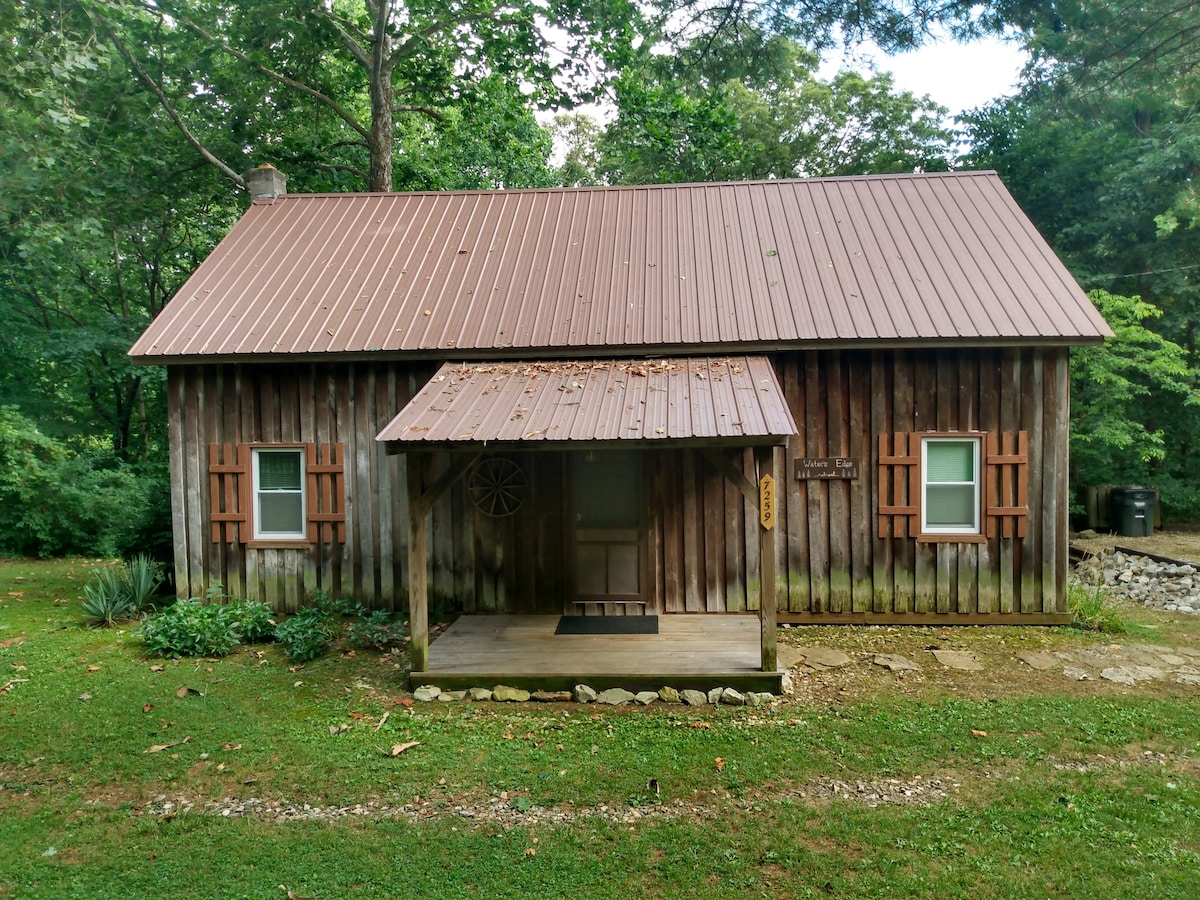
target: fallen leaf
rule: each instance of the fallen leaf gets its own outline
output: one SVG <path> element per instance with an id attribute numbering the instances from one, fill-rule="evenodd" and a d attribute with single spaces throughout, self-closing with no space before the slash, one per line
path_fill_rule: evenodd
<path id="1" fill-rule="evenodd" d="M 160 672 L 164 671 L 164 666 L 161 664 L 150 665 L 149 670 L 152 672 Z"/>
<path id="2" fill-rule="evenodd" d="M 405 742 L 407 743 L 397 744 L 392 747 L 389 756 L 395 757 L 408 750 L 419 745 L 420 742 Z"/>
<path id="3" fill-rule="evenodd" d="M 155 753 L 184 744 L 190 741 L 190 736 L 188 736 L 179 741 L 163 744 L 153 745 L 143 752 L 145 753 Z"/>
<path id="4" fill-rule="evenodd" d="M 331 736 L 349 731 L 350 726 L 347 724 L 343 724 L 339 725 L 329 725 L 329 733 Z"/>
<path id="5" fill-rule="evenodd" d="M 243 746 L 240 744 L 227 743 L 223 745 L 222 749 L 226 751 L 233 751 L 240 750 Z"/>
<path id="6" fill-rule="evenodd" d="M 982 737 L 988 737 L 988 732 L 983 730 L 971 729 L 972 735 Z"/>
<path id="7" fill-rule="evenodd" d="M 22 634 L 22 636 L 13 637 L 0 642 L 0 649 L 5 649 L 23 642 L 25 638 Z"/>
<path id="8" fill-rule="evenodd" d="M 342 654 L 342 658 L 356 658 L 356 651 L 350 650 Z"/>
<path id="9" fill-rule="evenodd" d="M 394 702 L 395 705 L 404 706 L 402 707 L 410 708 L 413 706 L 414 702 L 412 698 L 403 697 L 397 698 Z"/>
<path id="10" fill-rule="evenodd" d="M 564 745 L 560 743 L 555 745 L 555 749 L 559 751 L 565 750 L 564 749 Z"/>
<path id="11" fill-rule="evenodd" d="M 525 849 L 524 854 L 527 857 L 531 857 L 536 855 L 536 848 L 530 847 Z"/>
<path id="12" fill-rule="evenodd" d="M 30 679 L 25 679 L 14 679 L 10 680 L 1 687 L 0 688 L 0 696 L 7 694 L 10 689 L 17 684 L 28 683 Z"/>
<path id="13" fill-rule="evenodd" d="M 710 730 L 712 726 L 709 722 L 703 721 L 698 722 L 692 722 L 689 726 L 694 729 L 699 729 Z"/>
<path id="14" fill-rule="evenodd" d="M 375 727 L 375 731 L 379 731 L 386 722 L 390 715 L 390 711 L 385 711 L 385 712 Z"/>
<path id="15" fill-rule="evenodd" d="M 367 714 L 361 714 L 353 712 L 348 712 L 349 716 L 357 720 L 361 720 L 367 718 Z"/>
<path id="16" fill-rule="evenodd" d="M 293 686 L 296 687 L 302 686 L 304 682 L 302 681 L 296 681 Z"/>
<path id="17" fill-rule="evenodd" d="M 502 738 L 506 740 L 511 740 L 515 737 L 513 735 L 510 731 L 506 731 L 502 733 Z"/>
<path id="18" fill-rule="evenodd" d="M 100 666 L 94 664 L 86 666 L 86 673 L 90 673 L 100 671 Z"/>
<path id="19" fill-rule="evenodd" d="M 143 707 L 143 713 L 147 713 L 154 709 L 154 705 L 150 703 L 146 703 Z"/>
<path id="20" fill-rule="evenodd" d="M 190 694 L 194 694 L 198 696 L 205 696 L 199 689 L 184 685 L 177 690 L 175 694 L 177 698 L 183 698 Z"/>
<path id="21" fill-rule="evenodd" d="M 218 772 L 223 772 L 225 768 L 226 767 L 224 763 L 220 763 L 216 768 L 217 773 Z"/>
<path id="22" fill-rule="evenodd" d="M 78 699 L 81 701 L 87 701 L 93 698 L 88 692 L 83 694 L 79 695 Z"/>
<path id="23" fill-rule="evenodd" d="M 715 760 L 716 768 L 718 772 L 722 772 L 725 767 L 725 760 L 721 757 L 717 757 Z"/>

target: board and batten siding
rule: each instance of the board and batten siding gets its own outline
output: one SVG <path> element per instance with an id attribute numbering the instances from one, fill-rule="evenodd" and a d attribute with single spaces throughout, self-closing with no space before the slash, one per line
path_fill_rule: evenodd
<path id="1" fill-rule="evenodd" d="M 929 617 L 1023 616 L 1031 620 L 1065 613 L 1068 361 L 1066 349 L 1019 349 L 827 351 L 779 353 L 774 362 L 800 433 L 776 453 L 779 506 L 776 531 L 780 621 L 917 621 Z M 376 363 L 171 366 L 169 372 L 172 491 L 178 591 L 199 597 L 216 582 L 232 595 L 265 600 L 281 611 L 292 611 L 316 589 L 378 607 L 399 608 L 407 601 L 407 500 L 403 456 L 389 456 L 373 437 L 432 375 L 435 364 Z M 526 502 L 509 518 L 493 518 L 476 511 L 460 480 L 432 508 L 429 535 L 429 586 L 432 601 L 466 613 L 571 612 L 569 454 L 532 450 L 511 455 L 528 475 Z M 646 612 L 732 612 L 757 609 L 758 513 L 699 449 L 645 449 L 644 468 Z M 1024 538 L 997 535 L 979 543 L 919 543 L 909 536 L 879 536 L 878 435 L 932 431 L 1029 434 L 1028 509 Z M 305 548 L 253 548 L 238 542 L 213 542 L 210 529 L 208 445 L 260 442 L 342 443 L 345 457 L 345 543 L 322 540 Z M 797 458 L 847 457 L 859 463 L 855 480 L 797 480 Z M 753 471 L 752 450 L 716 449 L 747 474 Z M 469 464 L 470 456 L 436 453 L 434 473 Z M 622 607 L 590 605 L 587 612 L 621 613 Z"/>

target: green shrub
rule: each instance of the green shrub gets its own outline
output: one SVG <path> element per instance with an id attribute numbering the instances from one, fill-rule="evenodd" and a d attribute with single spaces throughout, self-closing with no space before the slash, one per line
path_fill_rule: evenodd
<path id="1" fill-rule="evenodd" d="M 241 640 L 236 614 L 229 607 L 193 598 L 177 600 L 174 604 L 146 618 L 141 625 L 138 632 L 150 654 L 171 658 L 190 656 L 221 656 L 229 654 Z"/>
<path id="2" fill-rule="evenodd" d="M 1078 582 L 1071 582 L 1068 587 L 1068 606 L 1073 618 L 1072 625 L 1079 629 L 1109 633 L 1123 633 L 1128 629 L 1119 608 L 1107 598 L 1100 587 L 1090 588 Z"/>
<path id="3" fill-rule="evenodd" d="M 336 635 L 333 612 L 327 603 L 304 607 L 295 614 L 275 627 L 275 639 L 282 647 L 289 660 L 293 662 L 305 662 L 316 658 L 324 653 L 332 643 Z"/>
<path id="4" fill-rule="evenodd" d="M 350 623 L 347 628 L 346 639 L 349 646 L 355 649 L 366 649 L 370 648 L 381 649 L 401 643 L 407 635 L 407 631 L 401 623 L 396 621 L 391 613 L 383 610 L 377 610 L 361 617 L 360 621 Z"/>
<path id="5" fill-rule="evenodd" d="M 272 609 L 268 604 L 262 602 L 237 599 L 230 602 L 225 608 L 228 614 L 235 623 L 243 643 L 259 643 L 273 640 L 276 623 Z"/>
<path id="6" fill-rule="evenodd" d="M 136 614 L 137 609 L 132 602 L 121 570 L 113 568 L 106 568 L 93 571 L 93 581 L 85 585 L 82 607 L 86 624 L 94 626 L 111 626 L 118 620 L 128 618 Z"/>

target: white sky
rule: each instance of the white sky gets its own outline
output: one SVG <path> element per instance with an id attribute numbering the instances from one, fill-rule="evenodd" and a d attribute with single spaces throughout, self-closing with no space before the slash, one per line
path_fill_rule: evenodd
<path id="1" fill-rule="evenodd" d="M 827 55 L 820 71 L 821 78 L 829 78 L 841 68 L 865 71 L 872 62 L 877 70 L 891 72 L 897 87 L 919 96 L 929 95 L 936 102 L 948 108 L 951 116 L 973 109 L 1001 96 L 1014 93 L 1026 56 L 1015 44 L 989 37 L 966 44 L 958 44 L 948 39 L 932 42 L 917 50 L 889 57 L 872 45 L 861 47 L 850 58 L 841 53 Z"/>

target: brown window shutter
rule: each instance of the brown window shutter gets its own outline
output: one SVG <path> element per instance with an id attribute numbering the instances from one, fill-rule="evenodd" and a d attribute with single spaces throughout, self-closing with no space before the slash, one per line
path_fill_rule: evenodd
<path id="1" fill-rule="evenodd" d="M 905 537 L 904 518 L 890 522 L 892 516 L 908 517 L 908 536 L 916 536 L 919 530 L 920 466 L 920 434 L 898 432 L 894 434 L 883 433 L 878 436 L 878 485 L 879 497 L 878 518 L 878 536 L 883 539 L 890 536 Z"/>
<path id="2" fill-rule="evenodd" d="M 250 450 L 247 444 L 211 443 L 209 447 L 210 507 L 211 537 L 214 543 L 230 543 L 243 542 L 249 539 L 247 531 L 250 502 Z"/>
<path id="3" fill-rule="evenodd" d="M 319 444 L 305 444 L 306 464 L 306 498 L 308 513 L 307 519 L 308 541 L 313 542 L 345 542 L 344 465 L 344 443 Z"/>
<path id="4" fill-rule="evenodd" d="M 1009 432 L 987 434 L 985 465 L 985 476 L 987 487 L 985 511 L 986 537 L 996 537 L 997 524 L 1001 522 L 1002 536 L 1022 538 L 1026 536 L 1028 513 L 1028 433 L 1020 430 L 1016 436 Z"/>

